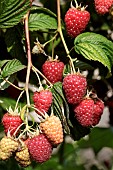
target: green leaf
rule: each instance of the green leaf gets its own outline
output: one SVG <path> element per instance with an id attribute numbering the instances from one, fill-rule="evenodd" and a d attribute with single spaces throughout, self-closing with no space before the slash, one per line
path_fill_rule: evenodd
<path id="1" fill-rule="evenodd" d="M 20 21 L 30 8 L 30 1 L 28 0 L 1 0 L 0 3 L 0 28 L 8 28 L 13 27 L 13 26 L 18 24 Z"/>
<path id="2" fill-rule="evenodd" d="M 89 33 L 89 32 L 87 33 L 83 33 L 76 37 L 74 43 L 75 47 L 75 51 L 79 54 L 82 54 L 86 59 L 91 60 L 98 61 L 104 65 L 104 66 L 108 68 L 109 72 L 110 73 L 111 73 L 111 69 L 113 62 L 113 43 L 109 40 L 103 36 L 99 34 L 93 33 Z"/>
<path id="3" fill-rule="evenodd" d="M 0 90 L 4 90 L 10 86 L 9 82 L 8 84 L 7 81 L 7 80 L 11 82 L 12 84 L 14 82 L 15 78 L 15 74 L 11 75 L 11 76 L 6 78 L 6 81 L 4 78 L 3 79 L 1 75 L 0 77 Z"/>
<path id="4" fill-rule="evenodd" d="M 74 64 L 75 68 L 79 68 L 81 70 L 94 70 L 95 68 L 89 64 L 85 62 L 78 60 L 74 62 Z"/>
<path id="5" fill-rule="evenodd" d="M 113 148 L 113 139 L 112 141 L 113 133 L 112 128 L 100 128 L 97 127 L 93 128 L 90 134 L 88 139 L 82 139 L 78 144 L 80 148 L 85 148 L 92 147 L 94 149 L 95 153 L 97 153 L 104 147 L 109 147 Z"/>
<path id="6" fill-rule="evenodd" d="M 85 62 L 78 60 L 73 62 L 75 69 L 79 70 L 78 69 L 78 68 L 83 71 L 86 70 L 94 70 L 95 68 L 89 64 Z M 63 75 L 65 76 L 70 73 L 71 73 L 71 71 L 70 64 L 66 64 L 64 68 Z"/>
<path id="7" fill-rule="evenodd" d="M 14 99 L 4 97 L 0 97 L 0 99 L 2 102 L 1 104 L 0 102 L 0 107 L 1 107 L 5 110 L 9 108 L 11 105 L 12 109 L 14 109 L 16 102 Z"/>
<path id="8" fill-rule="evenodd" d="M 62 83 L 60 82 L 58 82 L 54 84 L 51 90 L 53 95 L 53 102 L 52 106 L 53 108 L 54 114 L 58 116 L 60 119 L 64 128 L 64 132 L 69 135 L 75 140 L 79 140 L 82 137 L 90 133 L 90 128 L 85 128 L 79 124 L 75 118 L 74 114 L 73 113 L 72 108 L 70 109 L 63 93 L 62 87 Z M 62 109 L 63 107 L 63 111 Z"/>
<path id="9" fill-rule="evenodd" d="M 59 117 L 63 125 L 65 132 L 65 133 L 70 134 L 70 132 L 68 124 L 70 124 L 71 127 L 71 124 L 69 120 L 69 108 L 67 103 L 63 94 L 62 87 L 62 83 L 60 82 L 58 82 L 54 84 L 51 90 L 53 95 L 53 103 L 52 105 L 55 116 L 56 115 Z"/>
<path id="10" fill-rule="evenodd" d="M 90 132 L 90 128 L 88 127 L 83 127 L 76 119 L 74 115 L 76 114 L 74 113 L 73 112 L 72 107 L 70 110 L 70 120 L 73 126 L 74 127 L 70 127 L 70 130 L 71 136 L 75 141 L 78 140 L 79 140 L 83 137 L 89 134 Z"/>
<path id="11" fill-rule="evenodd" d="M 45 8 L 39 7 L 33 7 L 30 14 L 29 21 L 29 29 L 32 31 L 42 30 L 49 29 L 57 29 L 57 18 L 55 14 L 49 10 Z"/>
<path id="12" fill-rule="evenodd" d="M 8 62 L 10 60 L 0 60 L 0 68 Z"/>
<path id="13" fill-rule="evenodd" d="M 20 61 L 20 58 L 22 62 L 24 57 L 25 57 L 25 53 L 23 47 L 22 40 L 23 32 L 22 34 L 23 29 L 22 31 L 23 28 L 20 29 L 19 24 L 17 28 L 15 25 L 15 27 L 8 29 L 7 30 L 4 35 L 5 35 L 5 42 L 7 46 L 7 50 L 13 58 L 19 58 Z"/>
<path id="14" fill-rule="evenodd" d="M 25 65 L 21 65 L 23 64 L 19 61 L 20 60 L 15 59 L 11 60 L 8 62 L 7 63 L 1 72 L 1 74 L 4 78 L 13 74 L 25 68 Z"/>

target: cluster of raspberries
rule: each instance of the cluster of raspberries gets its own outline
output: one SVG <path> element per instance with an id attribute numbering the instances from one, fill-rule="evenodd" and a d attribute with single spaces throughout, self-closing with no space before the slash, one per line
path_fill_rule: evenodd
<path id="1" fill-rule="evenodd" d="M 5 114 L 4 115 L 2 119 L 2 123 L 4 127 L 5 136 L 1 139 L 0 144 L 0 160 L 6 160 L 10 158 L 12 156 L 14 156 L 19 165 L 23 166 L 21 167 L 26 167 L 30 165 L 32 161 L 33 160 L 39 163 L 42 163 L 46 161 L 51 157 L 54 146 L 56 148 L 63 140 L 63 130 L 62 125 L 60 120 L 58 116 L 53 115 L 46 117 L 46 119 L 41 122 L 40 125 L 40 131 L 37 132 L 39 133 L 35 133 L 32 135 L 22 136 L 21 134 L 20 128 L 23 122 L 20 116 L 13 113 L 9 113 L 9 112 Z"/>
<path id="2" fill-rule="evenodd" d="M 97 97 L 91 97 L 88 95 L 86 95 L 87 89 L 87 79 L 80 73 L 79 72 L 75 73 L 71 73 L 66 75 L 66 77 L 62 78 L 64 64 L 62 62 L 56 61 L 47 61 L 43 64 L 42 68 L 43 74 L 47 77 L 50 82 L 54 84 L 55 82 L 63 80 L 62 81 L 63 91 L 67 101 L 71 107 L 72 107 L 76 118 L 81 125 L 87 127 L 94 126 L 98 124 L 100 120 L 102 113 L 103 113 L 104 105 L 103 101 Z M 41 110 L 41 112 L 44 106 L 45 106 L 45 110 L 47 113 L 47 104 L 49 109 L 52 102 L 51 97 L 52 99 L 52 95 L 50 91 L 44 90 L 46 91 L 36 92 L 35 92 L 34 96 L 34 100 L 35 106 Z M 45 96 L 44 94 L 45 92 L 46 94 Z M 57 78 L 61 77 L 60 78 L 60 79 Z M 39 104 L 42 103 L 41 105 Z M 48 92 L 48 96 L 47 94 Z M 37 97 L 37 101 L 36 99 Z"/>
<path id="3" fill-rule="evenodd" d="M 38 125 L 39 128 L 38 133 L 29 134 L 27 137 L 21 135 L 22 131 L 21 127 L 23 123 L 23 121 L 20 116 L 16 114 L 12 111 L 8 112 L 3 116 L 2 121 L 4 128 L 5 135 L 0 142 L 0 160 L 6 160 L 13 156 L 14 156 L 16 160 L 21 166 L 25 167 L 31 164 L 32 160 L 33 160 L 39 163 L 42 163 L 50 159 L 54 147 L 56 147 L 63 142 L 64 134 L 62 123 L 59 117 L 52 113 L 50 114 L 52 103 L 54 99 L 52 92 L 50 87 L 39 91 L 34 92 L 33 99 L 35 110 L 38 116 L 42 118 Z M 73 73 L 69 73 L 63 78 L 64 63 L 58 60 L 51 61 L 47 60 L 42 67 L 42 71 L 48 80 L 53 84 L 59 81 L 62 82 L 62 90 L 66 99 L 68 104 L 73 108 L 74 115 L 77 120 L 82 126 L 87 127 L 91 127 L 97 125 L 99 122 L 104 108 L 104 104 L 102 100 L 97 97 L 91 97 L 86 93 L 87 89 L 87 79 L 79 72 Z M 52 75 L 51 73 L 52 70 Z"/>

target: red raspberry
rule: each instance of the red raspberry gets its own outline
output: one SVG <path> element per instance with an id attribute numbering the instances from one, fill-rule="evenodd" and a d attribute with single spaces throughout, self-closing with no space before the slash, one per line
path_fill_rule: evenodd
<path id="1" fill-rule="evenodd" d="M 32 158 L 37 162 L 42 163 L 48 160 L 49 159 L 50 159 L 52 152 L 52 146 L 48 140 L 45 135 L 41 134 L 39 134 L 39 135 L 32 138 L 30 140 L 28 143 L 28 148 Z"/>
<path id="2" fill-rule="evenodd" d="M 19 128 L 18 131 L 17 129 L 22 123 L 23 122 L 20 116 L 19 115 L 15 115 L 14 113 L 14 115 L 9 113 L 8 113 L 4 114 L 4 115 L 2 119 L 2 123 L 4 127 L 4 131 L 6 135 L 9 130 L 11 137 L 13 135 L 15 131 L 17 130 L 17 132 L 15 135 L 19 132 Z"/>
<path id="3" fill-rule="evenodd" d="M 87 84 L 86 78 L 80 74 L 70 74 L 66 76 L 63 81 L 63 88 L 66 96 L 66 100 L 67 98 L 68 103 L 73 104 L 73 105 L 79 103 L 82 99 L 86 92 Z"/>
<path id="4" fill-rule="evenodd" d="M 97 125 L 99 122 L 101 118 L 102 112 L 103 114 L 104 105 L 103 101 L 99 100 L 97 100 L 94 105 L 94 112 L 95 114 L 93 116 L 93 126 Z"/>
<path id="5" fill-rule="evenodd" d="M 78 8 L 73 7 L 69 9 L 65 15 L 65 20 L 64 18 L 65 22 L 66 28 L 68 35 L 74 38 L 75 37 L 85 30 L 86 27 L 90 19 L 90 13 L 87 11 L 86 11 L 84 7 L 82 8 L 78 7 Z"/>
<path id="6" fill-rule="evenodd" d="M 99 101 L 95 102 L 94 101 L 93 99 L 88 98 L 87 100 L 87 98 L 83 100 L 77 105 L 79 106 L 76 106 L 74 110 L 75 114 L 75 116 L 78 121 L 81 125 L 86 127 L 98 124 L 100 119 L 103 112 L 104 106 L 102 100 L 100 103 Z"/>
<path id="7" fill-rule="evenodd" d="M 64 63 L 57 60 L 53 61 L 47 61 L 43 64 L 42 69 L 42 71 L 46 78 L 53 84 L 59 81 L 63 81 L 62 80 L 63 75 Z"/>
<path id="8" fill-rule="evenodd" d="M 49 90 L 43 90 L 39 92 L 34 92 L 33 99 L 35 107 L 40 111 L 39 113 L 37 110 L 36 112 L 40 115 L 42 114 L 40 112 L 42 112 L 44 115 L 46 111 L 46 113 L 47 113 L 52 103 L 52 92 Z"/>
<path id="9" fill-rule="evenodd" d="M 109 13 L 109 10 L 113 3 L 113 0 L 97 0 L 93 1 L 95 2 L 95 8 L 98 14 L 102 14 L 103 15 L 107 13 L 108 11 Z"/>

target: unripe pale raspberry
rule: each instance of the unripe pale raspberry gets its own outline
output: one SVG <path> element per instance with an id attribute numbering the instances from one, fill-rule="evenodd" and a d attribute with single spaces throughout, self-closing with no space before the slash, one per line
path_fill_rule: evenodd
<path id="1" fill-rule="evenodd" d="M 66 76 L 63 81 L 63 87 L 65 94 L 66 98 L 68 102 L 69 103 L 74 105 L 79 103 L 82 99 L 86 92 L 87 84 L 86 78 L 80 74 L 70 74 Z"/>
<path id="2" fill-rule="evenodd" d="M 31 163 L 30 155 L 28 150 L 27 146 L 24 146 L 21 150 L 16 152 L 15 158 L 16 160 L 19 164 L 20 165 L 23 167 L 26 167 L 30 165 Z"/>
<path id="3" fill-rule="evenodd" d="M 47 137 L 54 147 L 55 144 L 56 145 L 61 144 L 59 143 L 63 142 L 63 130 L 62 125 L 60 120 L 57 116 L 51 115 L 53 116 L 48 117 L 45 121 L 40 123 L 40 128 L 42 131 Z"/>
<path id="4" fill-rule="evenodd" d="M 31 156 L 33 160 L 37 162 L 42 163 L 50 159 L 52 152 L 52 146 L 50 142 L 48 141 L 47 137 L 43 134 L 39 134 L 39 135 L 34 137 L 29 140 L 28 144 L 28 148 Z"/>
<path id="5" fill-rule="evenodd" d="M 105 14 L 109 12 L 109 10 L 113 3 L 113 0 L 94 0 L 95 4 L 95 8 L 98 14 L 104 15 Z"/>
<path id="6" fill-rule="evenodd" d="M 47 61 L 43 64 L 42 69 L 42 71 L 46 78 L 53 84 L 59 81 L 62 81 L 63 74 L 64 64 L 63 62 L 57 60 L 53 61 L 55 60 L 51 61 Z"/>
<path id="7" fill-rule="evenodd" d="M 12 155 L 12 153 L 10 152 L 3 152 L 0 148 L 0 160 L 5 160 L 9 159 Z"/>
<path id="8" fill-rule="evenodd" d="M 17 149 L 19 144 L 18 143 L 18 142 L 9 137 L 6 137 L 6 136 L 2 138 L 0 143 L 0 147 L 2 151 L 3 152 L 7 153 L 11 152 L 12 153 L 16 151 Z"/>
<path id="9" fill-rule="evenodd" d="M 36 108 L 40 111 L 39 113 L 36 109 L 36 112 L 40 115 L 42 114 L 40 113 L 41 111 L 44 115 L 46 111 L 46 113 L 47 113 L 52 103 L 52 92 L 51 91 L 46 89 L 47 90 L 43 90 L 39 92 L 34 92 L 33 99 L 35 107 Z"/>

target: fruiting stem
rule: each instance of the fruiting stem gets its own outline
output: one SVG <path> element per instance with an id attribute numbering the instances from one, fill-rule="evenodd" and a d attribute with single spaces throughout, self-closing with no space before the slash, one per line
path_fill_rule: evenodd
<path id="1" fill-rule="evenodd" d="M 61 15 L 60 4 L 60 0 L 57 0 L 57 10 L 58 22 L 58 26 L 57 30 L 59 33 L 63 44 L 68 58 L 70 59 L 70 64 L 72 67 L 74 74 L 75 72 L 75 70 L 73 62 L 71 56 L 69 54 L 70 52 L 65 41 L 62 30 L 61 23 Z"/>
<path id="2" fill-rule="evenodd" d="M 19 101 L 25 91 L 23 90 L 20 94 L 16 102 L 15 108 L 14 110 L 15 112 L 18 106 Z"/>
<path id="3" fill-rule="evenodd" d="M 52 42 L 52 59 L 54 59 L 54 39 Z"/>
<path id="4" fill-rule="evenodd" d="M 51 82 L 40 72 L 37 68 L 32 65 L 32 69 L 34 72 L 38 72 L 47 82 L 51 87 L 53 86 Z"/>
<path id="5" fill-rule="evenodd" d="M 15 88 L 21 91 L 24 89 L 22 88 L 21 88 L 15 85 L 8 80 L 6 79 L 3 80 L 8 83 Z"/>
<path id="6" fill-rule="evenodd" d="M 28 62 L 27 71 L 26 79 L 25 88 L 26 91 L 27 103 L 29 107 L 30 105 L 29 92 L 28 87 L 29 83 L 30 73 L 32 65 L 31 56 L 30 44 L 29 33 L 28 21 L 29 11 L 25 16 L 25 33 L 26 37 L 27 51 Z"/>
<path id="7" fill-rule="evenodd" d="M 16 134 L 23 125 L 25 125 L 25 123 L 21 123 L 23 124 L 19 124 L 21 125 L 19 126 L 18 127 L 16 130 L 13 135 L 16 136 Z"/>
<path id="8" fill-rule="evenodd" d="M 60 0 L 57 0 L 57 12 L 58 22 L 58 26 L 57 30 L 59 33 L 64 46 L 65 50 L 68 56 L 69 52 L 69 51 L 65 41 L 64 38 L 62 31 L 61 24 L 61 18 L 60 5 Z"/>
<path id="9" fill-rule="evenodd" d="M 40 113 L 40 115 L 38 114 L 37 115 L 39 119 L 42 119 L 43 116 L 45 118 L 44 114 L 39 109 L 35 108 L 34 104 L 33 106 L 30 107 Z M 46 113 L 45 114 L 46 114 Z M 40 116 L 41 115 L 41 116 Z"/>
<path id="10" fill-rule="evenodd" d="M 54 40 L 55 40 L 58 34 L 57 32 L 51 39 L 43 44 L 43 48 L 44 47 L 49 43 Z"/>
<path id="11" fill-rule="evenodd" d="M 36 70 L 32 68 L 32 69 L 35 73 L 38 79 L 39 83 L 40 89 L 43 89 L 41 81 L 39 76 Z"/>

